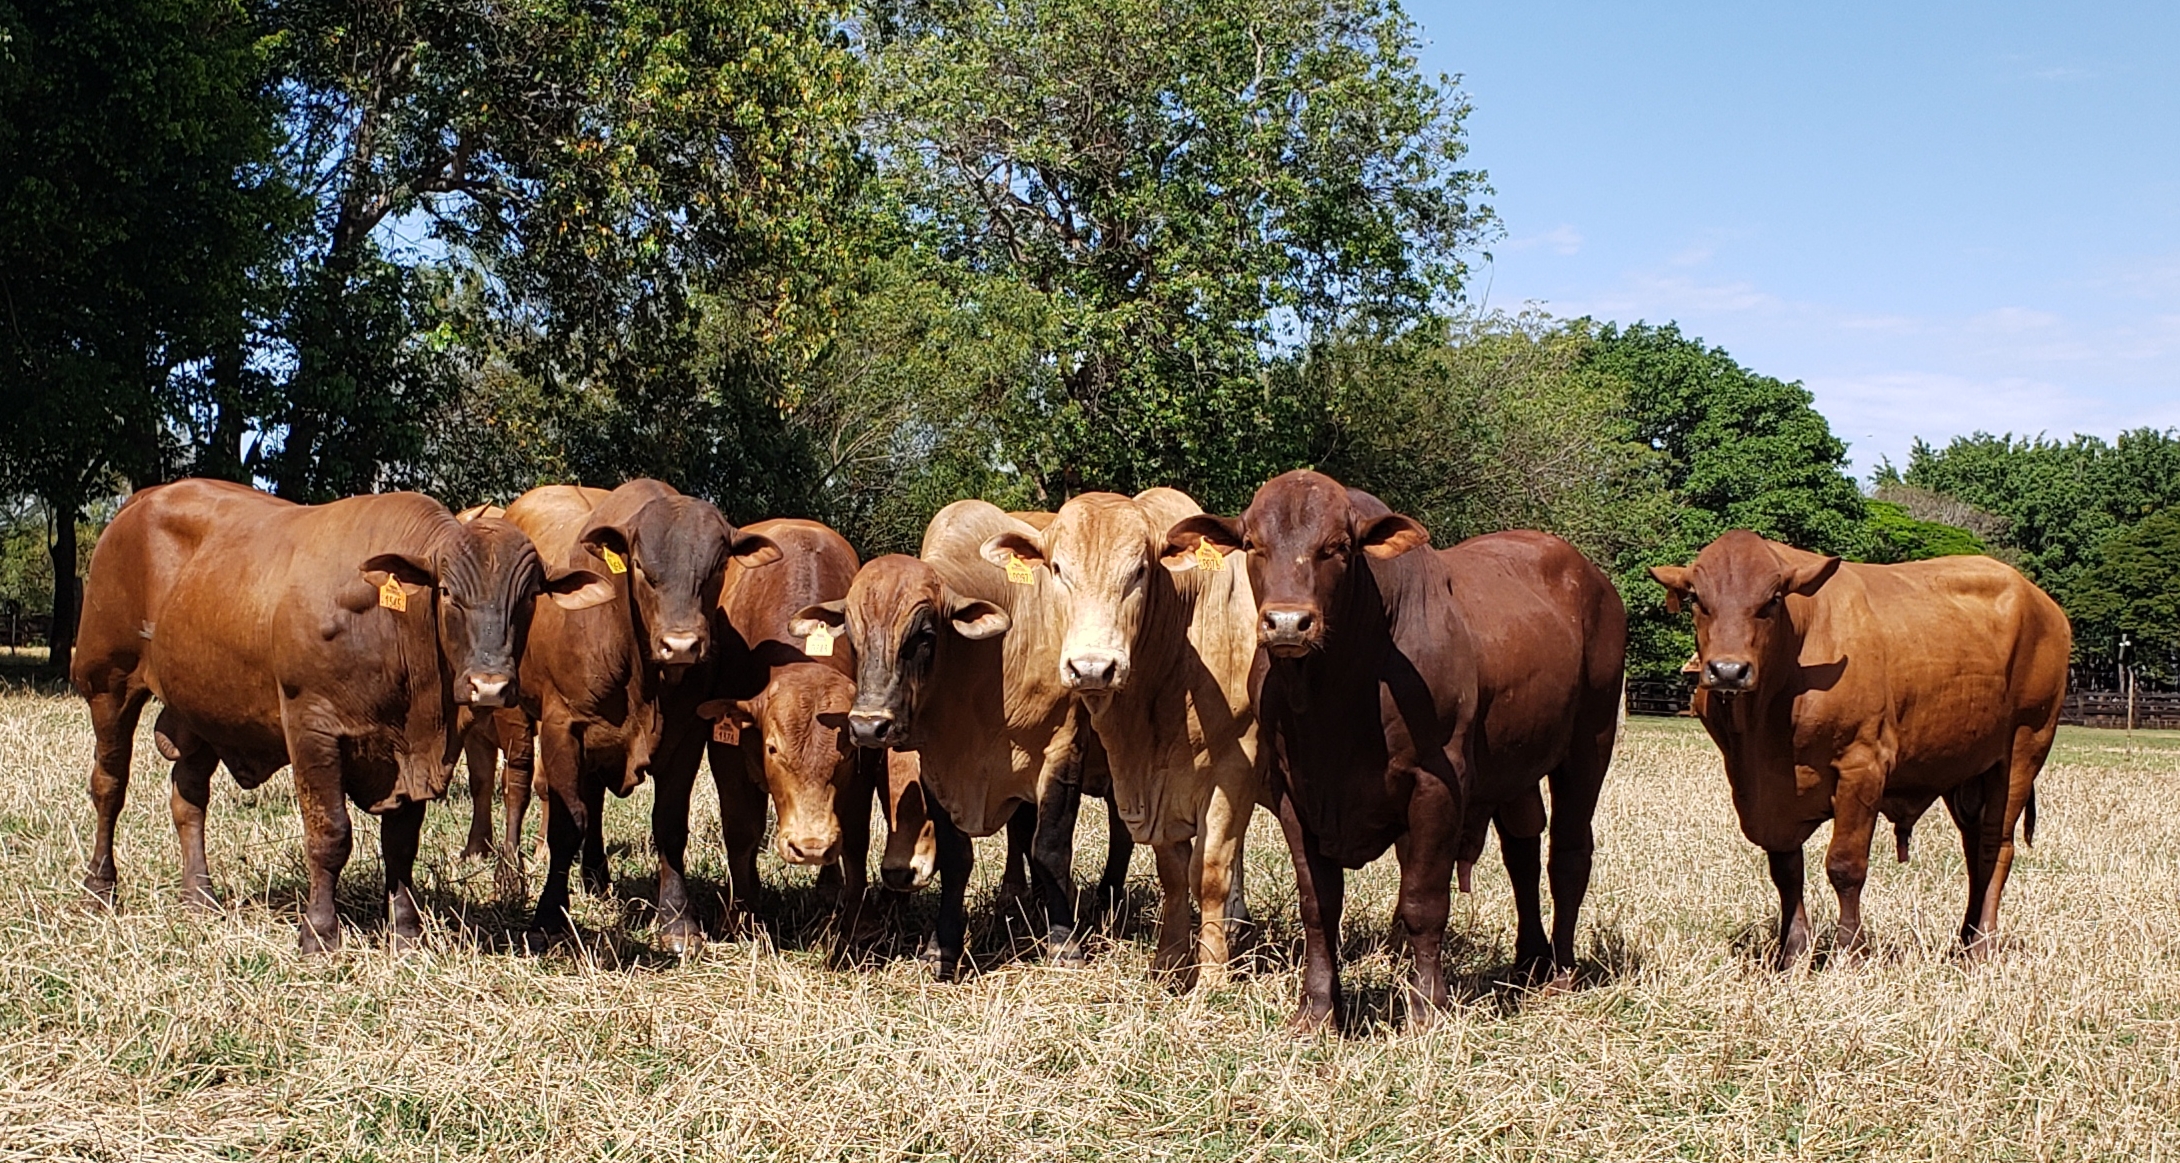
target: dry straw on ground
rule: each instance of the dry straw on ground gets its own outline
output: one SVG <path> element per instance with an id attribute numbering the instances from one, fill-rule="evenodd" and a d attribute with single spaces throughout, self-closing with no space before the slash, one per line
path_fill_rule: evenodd
<path id="1" fill-rule="evenodd" d="M 493 898 L 490 870 L 456 861 L 466 802 L 434 809 L 420 873 L 438 927 L 422 953 L 389 955 L 378 932 L 376 828 L 365 822 L 343 895 L 349 951 L 307 962 L 294 953 L 299 828 L 281 778 L 250 795 L 225 784 L 214 799 L 211 860 L 224 915 L 181 910 L 162 764 L 142 745 L 121 843 L 124 883 L 117 915 L 85 910 L 76 887 L 87 845 L 90 733 L 79 701 L 17 687 L 0 697 L 0 1159 L 895 1158 L 1979 1158 L 2159 1157 L 2180 1150 L 2180 930 L 2169 904 L 2180 854 L 2180 737 L 2067 731 L 2042 785 L 2040 843 L 2017 864 L 1999 958 L 1967 968 L 1950 952 L 1962 897 L 1958 836 L 1941 816 L 1926 820 L 1911 866 L 1877 863 L 1868 898 L 1876 952 L 1779 976 L 1761 964 L 1774 905 L 1759 856 L 1735 831 L 1715 753 L 1691 722 L 1632 722 L 1599 813 L 1600 860 L 1582 932 L 1585 986 L 1573 995 L 1532 999 L 1492 984 L 1509 959 L 1512 903 L 1495 867 L 1456 908 L 1452 946 L 1464 987 L 1458 1007 L 1427 1034 L 1404 1034 L 1384 1020 L 1399 957 L 1385 947 L 1393 877 L 1386 861 L 1356 876 L 1347 935 L 1359 1035 L 1296 1040 L 1281 1029 L 1296 992 L 1294 907 L 1283 848 L 1262 815 L 1252 836 L 1250 898 L 1265 927 L 1243 972 L 1227 986 L 1178 997 L 1146 977 L 1149 934 L 1131 926 L 1079 972 L 1013 959 L 994 899 L 997 847 L 980 844 L 980 973 L 961 985 L 930 984 L 899 940 L 860 971 L 823 968 L 824 920 L 807 874 L 767 864 L 769 938 L 715 942 L 688 964 L 648 948 L 643 798 L 608 804 L 608 826 L 627 901 L 578 899 L 581 947 L 536 958 L 505 950 L 521 911 Z M 1154 903 L 1147 860 L 1139 860 L 1130 910 L 1140 927 Z M 716 840 L 694 854 L 699 883 L 716 886 L 722 872 Z M 904 935 L 929 920 L 928 899 L 897 920 Z M 1830 923 L 1829 892 L 1814 882 L 1820 932 Z M 1094 833 L 1079 847 L 1086 870 L 1102 856 Z"/>

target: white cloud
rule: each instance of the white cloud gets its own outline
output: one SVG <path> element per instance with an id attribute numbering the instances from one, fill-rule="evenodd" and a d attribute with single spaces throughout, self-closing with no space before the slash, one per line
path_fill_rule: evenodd
<path id="1" fill-rule="evenodd" d="M 1541 247 L 1560 255 L 1574 255 L 1580 251 L 1585 240 L 1582 234 L 1572 225 L 1562 224 L 1540 234 L 1508 239 L 1496 248 L 1501 251 L 1516 252 Z"/>

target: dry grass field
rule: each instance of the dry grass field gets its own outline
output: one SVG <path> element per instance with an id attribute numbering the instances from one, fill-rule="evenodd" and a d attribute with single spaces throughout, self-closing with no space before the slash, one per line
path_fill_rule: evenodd
<path id="1" fill-rule="evenodd" d="M 1232 984 L 1180 997 L 1146 978 L 1153 877 L 1140 857 L 1127 923 L 1084 971 L 1056 971 L 1016 957 L 993 902 L 999 847 L 984 841 L 973 909 L 981 970 L 963 984 L 931 984 L 907 954 L 929 899 L 896 918 L 903 936 L 859 971 L 823 967 L 824 918 L 807 873 L 767 864 L 766 936 L 715 942 L 684 964 L 648 945 L 645 797 L 608 805 L 608 828 L 629 901 L 577 898 L 581 945 L 534 958 L 507 951 L 521 911 L 494 898 L 490 869 L 457 861 L 467 802 L 435 808 L 419 875 L 438 927 L 421 952 L 389 955 L 380 936 L 375 826 L 364 822 L 343 894 L 349 949 L 325 960 L 298 959 L 292 919 L 303 880 L 296 819 L 281 778 L 250 795 L 222 785 L 209 831 L 221 915 L 180 910 L 163 767 L 143 744 L 121 842 L 124 882 L 117 914 L 86 910 L 76 887 L 87 846 L 89 727 L 77 699 L 17 684 L 0 694 L 0 1158 L 581 1159 L 789 1158 L 1145 1159 L 2152 1158 L 2180 1154 L 2180 736 L 2066 731 L 2042 785 L 2040 843 L 2017 863 L 1999 957 L 1973 968 L 1951 955 L 1963 895 L 1957 834 L 1941 814 L 1925 821 L 1911 865 L 1895 865 L 1882 841 L 1868 899 L 1875 953 L 1778 975 L 1761 964 L 1775 905 L 1759 855 L 1736 834 L 1715 752 L 1690 721 L 1632 722 L 1600 809 L 1597 878 L 1582 928 L 1583 987 L 1570 995 L 1531 998 L 1493 983 L 1510 958 L 1512 902 L 1495 864 L 1456 905 L 1451 951 L 1464 988 L 1456 1009 L 1427 1034 L 1402 1033 L 1386 1009 L 1400 960 L 1385 948 L 1393 878 L 1389 860 L 1356 875 L 1346 938 L 1358 1033 L 1301 1039 L 1284 1034 L 1299 936 L 1284 849 L 1260 812 L 1248 888 L 1263 929 Z M 692 852 L 706 894 L 722 873 L 716 839 Z M 1812 855 L 1812 905 L 1823 934 L 1833 908 Z M 1094 823 L 1079 848 L 1085 870 L 1102 857 Z"/>

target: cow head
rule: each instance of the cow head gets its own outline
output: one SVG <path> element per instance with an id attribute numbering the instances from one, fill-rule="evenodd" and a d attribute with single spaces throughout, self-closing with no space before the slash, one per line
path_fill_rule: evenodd
<path id="1" fill-rule="evenodd" d="M 809 606 L 798 612 L 790 626 L 792 633 L 805 638 L 820 631 L 837 635 L 846 632 L 857 655 L 856 698 L 848 718 L 849 736 L 859 747 L 909 747 L 915 719 L 945 636 L 977 641 L 1005 633 L 1011 622 L 1005 611 L 987 602 L 965 598 L 952 591 L 928 563 L 902 555 L 886 555 L 867 563 L 857 573 L 846 599 Z"/>
<path id="2" fill-rule="evenodd" d="M 1222 553 L 1245 551 L 1259 614 L 1258 641 L 1275 657 L 1296 658 L 1322 648 L 1333 628 L 1327 624 L 1359 553 L 1385 560 L 1429 545 L 1428 533 L 1413 518 L 1359 507 L 1348 489 L 1324 474 L 1298 469 L 1275 478 L 1259 488 L 1247 510 L 1237 520 L 1202 514 L 1179 521 L 1168 531 L 1161 559 L 1170 570 L 1196 569 L 1202 543 Z"/>
<path id="3" fill-rule="evenodd" d="M 1130 498 L 1110 493 L 1087 493 L 1069 500 L 1042 532 L 1011 531 L 994 536 L 981 546 L 982 557 L 1005 569 L 1014 559 L 1047 571 L 1054 588 L 1054 604 L 1064 627 L 1058 675 L 1063 687 L 1094 699 L 1125 688 L 1133 671 L 1131 649 L 1143 622 L 1151 570 L 1164 541 L 1163 530 L 1153 529 L 1147 513 Z"/>
<path id="4" fill-rule="evenodd" d="M 894 751 L 886 754 L 888 768 L 885 805 L 888 833 L 881 864 L 881 883 L 890 890 L 904 892 L 917 890 L 927 884 L 936 866 L 936 832 L 928 812 L 920 779 L 920 760 L 915 752 Z"/>
<path id="5" fill-rule="evenodd" d="M 704 660 L 711 650 L 712 624 L 727 563 L 736 559 L 746 568 L 757 568 L 779 559 L 782 551 L 768 538 L 738 530 L 709 502 L 678 494 L 656 495 L 639 503 L 619 503 L 626 484 L 596 510 L 577 540 L 612 571 L 617 561 L 623 570 L 646 656 L 652 663 L 679 670 Z"/>
<path id="6" fill-rule="evenodd" d="M 842 829 L 835 807 L 836 790 L 852 778 L 857 750 L 845 740 L 846 721 L 856 693 L 852 680 L 828 666 L 805 662 L 774 667 L 768 685 L 753 699 L 704 704 L 699 710 L 705 718 L 730 718 L 743 730 L 754 730 L 762 740 L 764 779 L 777 810 L 776 844 L 784 863 L 817 866 L 830 864 L 841 856 Z"/>
<path id="7" fill-rule="evenodd" d="M 467 707 L 513 706 L 519 695 L 517 672 L 534 600 L 542 594 L 568 609 L 581 609 L 611 600 L 615 591 L 606 578 L 583 569 L 547 575 L 528 536 L 505 520 L 487 517 L 462 523 L 431 552 L 377 554 L 360 564 L 363 579 L 375 588 L 383 587 L 389 578 L 429 596 L 435 605 L 440 647 L 453 677 L 453 701 Z"/>
<path id="8" fill-rule="evenodd" d="M 1787 598 L 1813 596 L 1837 571 L 1841 559 L 1790 550 L 1784 555 L 1754 532 L 1736 529 L 1704 547 L 1691 567 L 1664 566 L 1651 568 L 1652 576 L 1666 589 L 1668 608 L 1677 613 L 1684 604 L 1692 609 L 1697 640 L 1699 685 L 1706 689 L 1727 694 L 1754 690 L 1769 669 L 1795 667 L 1802 642 L 1787 608 Z"/>

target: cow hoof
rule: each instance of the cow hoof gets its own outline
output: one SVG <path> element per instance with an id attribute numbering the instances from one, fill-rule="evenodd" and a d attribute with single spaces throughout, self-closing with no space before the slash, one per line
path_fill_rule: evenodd
<path id="1" fill-rule="evenodd" d="M 935 981 L 946 982 L 955 980 L 959 974 L 961 955 L 960 950 L 944 951 L 934 946 L 926 948 L 920 956 Z"/>
<path id="2" fill-rule="evenodd" d="M 388 936 L 388 951 L 397 955 L 405 955 L 419 950 L 422 946 L 421 933 L 406 933 L 397 931 Z"/>
<path id="3" fill-rule="evenodd" d="M 1576 969 L 1569 967 L 1556 972 L 1547 980 L 1537 987 L 1537 991 L 1540 997 L 1549 997 L 1572 993 L 1576 987 Z"/>
<path id="4" fill-rule="evenodd" d="M 306 923 L 299 927 L 299 952 L 307 957 L 334 953 L 340 949 L 341 941 L 337 925 L 324 934 Z"/>
<path id="5" fill-rule="evenodd" d="M 601 898 L 611 895 L 612 883 L 610 873 L 602 868 L 586 868 L 582 871 L 582 884 L 586 894 Z"/>
<path id="6" fill-rule="evenodd" d="M 1329 1007 L 1321 1007 L 1304 1000 L 1285 1025 L 1289 1033 L 1297 1036 L 1312 1037 L 1336 1031 L 1337 1024 L 1334 1013 Z"/>
<path id="7" fill-rule="evenodd" d="M 541 955 L 549 952 L 567 940 L 569 934 L 564 930 L 549 930 L 532 927 L 523 934 L 522 943 L 522 951 L 530 955 Z"/>
<path id="8" fill-rule="evenodd" d="M 85 906 L 95 911 L 113 911 L 116 907 L 116 880 L 86 877 L 82 884 L 86 893 Z"/>
<path id="9" fill-rule="evenodd" d="M 662 931 L 660 942 L 662 948 L 669 953 L 682 958 L 692 957 L 701 952 L 705 942 L 704 934 L 694 924 L 681 927 L 672 927 Z"/>
<path id="10" fill-rule="evenodd" d="M 494 849 L 490 842 L 471 839 L 458 856 L 463 861 L 480 860 L 493 854 Z"/>
<path id="11" fill-rule="evenodd" d="M 1048 957 L 1050 966 L 1061 969 L 1076 970 L 1087 968 L 1089 964 L 1089 959 L 1085 950 L 1079 945 L 1069 945 L 1053 949 Z"/>
<path id="12" fill-rule="evenodd" d="M 207 914 L 220 912 L 220 904 L 208 887 L 198 886 L 184 889 L 178 894 L 178 903 L 185 909 L 193 912 Z"/>
<path id="13" fill-rule="evenodd" d="M 500 897 L 511 900 L 523 900 L 528 898 L 527 878 L 520 870 L 503 866 L 495 871 L 495 888 Z"/>

